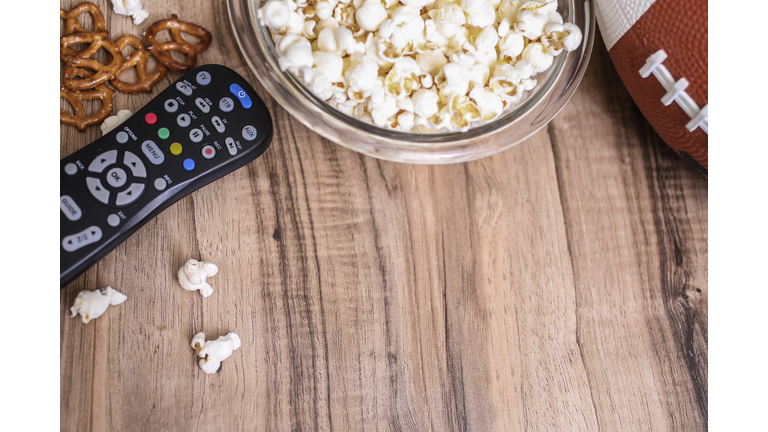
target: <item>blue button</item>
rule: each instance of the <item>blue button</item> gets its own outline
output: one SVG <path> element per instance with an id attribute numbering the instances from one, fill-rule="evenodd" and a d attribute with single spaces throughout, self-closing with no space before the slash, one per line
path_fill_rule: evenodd
<path id="1" fill-rule="evenodd" d="M 231 84 L 229 88 L 230 92 L 242 103 L 243 108 L 248 109 L 252 106 L 251 100 L 247 93 L 237 84 Z"/>
<path id="2" fill-rule="evenodd" d="M 183 168 L 187 171 L 191 171 L 195 168 L 195 164 L 194 160 L 188 158 L 183 161 Z"/>

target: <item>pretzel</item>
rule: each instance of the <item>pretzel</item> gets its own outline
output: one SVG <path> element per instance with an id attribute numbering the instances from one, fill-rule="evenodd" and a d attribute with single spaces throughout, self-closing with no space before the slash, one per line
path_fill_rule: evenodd
<path id="1" fill-rule="evenodd" d="M 106 31 L 106 23 L 103 15 L 99 8 L 94 4 L 87 1 L 76 6 L 67 12 L 63 10 L 60 10 L 60 17 L 65 20 L 65 35 L 77 32 L 88 32 L 79 22 L 78 18 L 82 13 L 89 12 L 92 16 L 94 25 L 93 32 L 99 32 Z"/>
<path id="2" fill-rule="evenodd" d="M 61 46 L 60 51 L 62 60 L 67 62 L 64 72 L 63 82 L 66 87 L 73 90 L 86 90 L 97 86 L 110 79 L 114 79 L 117 70 L 123 62 L 123 54 L 114 42 L 109 39 L 107 32 L 92 33 L 78 32 L 61 37 Z M 112 57 L 111 63 L 106 66 L 90 58 L 100 50 L 103 46 Z M 75 68 L 87 68 L 97 72 L 93 77 L 79 80 L 75 80 Z M 89 47 L 79 52 L 68 47 L 83 43 L 90 43 Z"/>
<path id="3" fill-rule="evenodd" d="M 105 85 L 101 84 L 92 90 L 86 91 L 74 91 L 61 86 L 60 91 L 60 98 L 66 99 L 71 105 L 75 113 L 74 116 L 60 109 L 60 122 L 66 124 L 76 126 L 80 131 L 84 131 L 87 127 L 101 122 L 111 114 L 113 103 L 113 97 L 114 91 L 110 89 Z M 93 99 L 102 99 L 102 106 L 99 112 L 89 116 L 85 116 L 85 111 L 83 107 L 82 100 L 91 100 Z M 91 74 L 90 71 L 81 71 L 86 75 Z"/>
<path id="4" fill-rule="evenodd" d="M 147 43 L 147 50 L 151 52 L 162 64 L 173 71 L 182 72 L 186 72 L 195 67 L 197 54 L 207 49 L 210 45 L 212 37 L 210 32 L 199 26 L 178 20 L 174 13 L 170 19 L 158 21 L 149 26 L 145 33 L 145 39 Z M 167 42 L 161 43 L 155 41 L 156 34 L 164 30 L 170 30 L 174 42 Z M 181 37 L 181 31 L 198 37 L 202 40 L 193 46 Z M 184 53 L 187 59 L 185 63 L 180 63 L 174 60 L 167 51 L 176 51 Z"/>
<path id="5" fill-rule="evenodd" d="M 116 89 L 125 93 L 130 93 L 149 92 L 153 86 L 165 76 L 168 70 L 164 65 L 158 64 L 153 73 L 148 75 L 147 70 L 147 61 L 150 55 L 139 38 L 131 35 L 124 35 L 116 41 L 117 47 L 122 51 L 126 45 L 132 45 L 136 50 L 120 66 L 115 73 L 115 78 L 109 81 Z M 134 66 L 139 79 L 137 83 L 132 84 L 121 81 L 119 77 L 121 74 Z"/>

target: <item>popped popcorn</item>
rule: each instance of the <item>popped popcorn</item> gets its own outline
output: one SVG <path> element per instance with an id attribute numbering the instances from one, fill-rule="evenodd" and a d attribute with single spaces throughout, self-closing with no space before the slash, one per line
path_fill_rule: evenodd
<path id="1" fill-rule="evenodd" d="M 148 17 L 148 13 L 146 10 L 142 9 L 141 0 L 112 0 L 114 12 L 117 14 L 127 15 L 132 17 L 135 25 L 139 25 Z"/>
<path id="2" fill-rule="evenodd" d="M 71 309 L 71 317 L 75 317 L 78 313 L 81 315 L 83 323 L 87 324 L 91 320 L 100 317 L 107 309 L 111 305 L 118 305 L 124 302 L 128 297 L 109 286 L 99 291 L 81 291 L 78 295 Z"/>
<path id="3" fill-rule="evenodd" d="M 380 127 L 423 133 L 462 131 L 495 119 L 517 106 L 538 84 L 537 75 L 547 72 L 561 53 L 576 50 L 582 42 L 582 31 L 573 23 L 565 23 L 554 0 L 267 0 L 259 7 L 258 16 L 262 23 L 271 29 L 277 50 L 280 68 L 299 78 L 313 94 L 338 110 L 357 119 Z"/>
<path id="4" fill-rule="evenodd" d="M 231 356 L 234 350 L 238 349 L 241 345 L 241 341 L 238 335 L 234 333 L 230 333 L 215 340 L 205 341 L 205 333 L 201 332 L 194 336 L 191 343 L 191 347 L 195 350 L 195 354 L 200 357 L 199 364 L 202 371 L 209 374 L 218 372 L 221 367 L 221 362 Z"/>
<path id="5" fill-rule="evenodd" d="M 192 291 L 199 290 L 203 297 L 208 297 L 213 293 L 213 289 L 206 281 L 207 277 L 212 277 L 218 273 L 218 267 L 214 264 L 209 262 L 190 259 L 178 270 L 178 277 L 180 284 L 185 290 Z"/>

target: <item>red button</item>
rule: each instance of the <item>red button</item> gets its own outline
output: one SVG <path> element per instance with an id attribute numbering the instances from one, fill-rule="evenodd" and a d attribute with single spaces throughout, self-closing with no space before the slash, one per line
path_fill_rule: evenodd
<path id="1" fill-rule="evenodd" d="M 156 123 L 157 121 L 157 116 L 153 113 L 149 113 L 145 115 L 145 120 L 147 124 L 152 125 Z"/>

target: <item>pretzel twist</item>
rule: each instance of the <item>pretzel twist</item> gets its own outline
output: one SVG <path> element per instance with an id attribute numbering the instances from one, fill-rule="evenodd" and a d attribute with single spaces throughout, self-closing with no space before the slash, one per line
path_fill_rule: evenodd
<path id="1" fill-rule="evenodd" d="M 122 51 L 128 45 L 132 46 L 136 49 L 120 66 L 115 73 L 115 78 L 110 80 L 110 84 L 118 90 L 125 93 L 130 93 L 149 92 L 153 86 L 165 76 L 168 70 L 163 64 L 158 64 L 154 71 L 150 74 L 147 73 L 147 63 L 150 53 L 146 50 L 144 45 L 140 39 L 131 35 L 124 35 L 116 41 L 117 48 Z M 119 79 L 120 74 L 135 66 L 139 81 L 133 84 L 127 83 Z"/>
<path id="2" fill-rule="evenodd" d="M 210 45 L 212 38 L 211 33 L 202 27 L 189 23 L 178 20 L 175 14 L 169 19 L 158 21 L 149 26 L 145 33 L 145 39 L 147 43 L 147 50 L 151 52 L 163 65 L 172 70 L 179 72 L 186 72 L 195 67 L 197 54 L 207 49 Z M 168 42 L 160 43 L 155 41 L 156 34 L 164 30 L 170 30 L 174 42 Z M 167 51 L 177 51 L 186 54 L 186 62 L 182 63 L 175 61 Z M 201 41 L 194 45 L 189 44 L 181 35 L 182 32 L 201 38 Z"/>
<path id="3" fill-rule="evenodd" d="M 66 87 L 73 90 L 87 90 L 99 85 L 110 79 L 114 79 L 116 72 L 123 62 L 123 54 L 114 42 L 109 39 L 107 32 L 92 33 L 78 32 L 61 37 L 61 46 L 60 51 L 62 60 L 66 62 L 63 82 Z M 112 57 L 111 62 L 106 66 L 90 58 L 103 47 Z M 74 73 L 76 68 L 88 68 L 98 72 L 89 78 L 77 80 Z M 82 51 L 78 52 L 70 48 L 70 46 L 84 43 L 90 43 L 89 47 Z"/>
<path id="4" fill-rule="evenodd" d="M 80 23 L 78 17 L 83 13 L 88 12 L 92 15 L 94 26 L 93 32 L 99 32 L 106 31 L 106 23 L 103 15 L 99 8 L 94 4 L 87 1 L 76 6 L 68 11 L 60 10 L 60 17 L 65 20 L 65 35 L 77 32 L 89 32 Z"/>
<path id="5" fill-rule="evenodd" d="M 84 131 L 88 126 L 100 123 L 111 114 L 113 105 L 113 97 L 114 91 L 110 89 L 105 85 L 101 84 L 92 90 L 86 91 L 74 91 L 61 86 L 60 91 L 60 98 L 67 99 L 76 114 L 72 115 L 63 110 L 60 110 L 60 122 L 77 127 L 80 131 Z M 99 99 L 102 101 L 102 107 L 97 113 L 87 116 L 83 107 L 82 100 L 92 100 Z M 88 75 L 92 73 L 80 70 L 77 72 Z"/>

